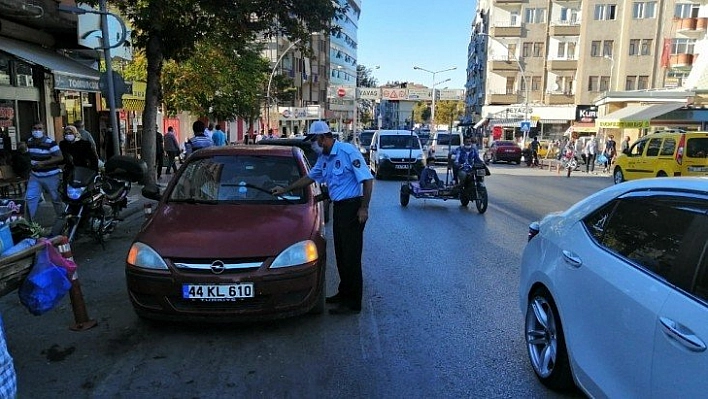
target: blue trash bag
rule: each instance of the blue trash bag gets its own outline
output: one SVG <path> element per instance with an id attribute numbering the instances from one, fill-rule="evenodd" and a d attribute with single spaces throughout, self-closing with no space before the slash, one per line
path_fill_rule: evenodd
<path id="1" fill-rule="evenodd" d="M 65 269 L 54 265 L 50 260 L 48 248 L 46 247 L 36 253 L 33 269 L 19 288 L 18 292 L 21 303 L 34 315 L 40 315 L 45 313 L 55 307 L 71 288 L 71 283 L 67 277 L 67 273 Z"/>

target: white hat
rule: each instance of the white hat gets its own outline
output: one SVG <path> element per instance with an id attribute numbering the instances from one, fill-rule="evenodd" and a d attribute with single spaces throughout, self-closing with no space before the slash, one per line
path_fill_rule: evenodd
<path id="1" fill-rule="evenodd" d="M 322 135 L 326 133 L 330 133 L 331 131 L 329 127 L 326 122 L 322 121 L 314 121 L 310 126 L 308 134 L 305 139 L 305 141 L 309 140 L 313 140 L 317 135 Z"/>

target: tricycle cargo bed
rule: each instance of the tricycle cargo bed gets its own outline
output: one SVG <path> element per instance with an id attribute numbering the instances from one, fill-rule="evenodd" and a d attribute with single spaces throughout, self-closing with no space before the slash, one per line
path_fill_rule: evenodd
<path id="1" fill-rule="evenodd" d="M 34 263 L 35 254 L 44 248 L 44 243 L 40 242 L 30 247 L 8 256 L 0 257 L 0 296 L 3 296 L 19 288 L 22 282 L 28 275 Z M 64 236 L 57 236 L 48 240 L 55 246 L 64 241 Z"/>

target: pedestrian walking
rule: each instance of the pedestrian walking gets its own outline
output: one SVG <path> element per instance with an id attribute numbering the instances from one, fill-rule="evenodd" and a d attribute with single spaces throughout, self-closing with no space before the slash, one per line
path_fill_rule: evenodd
<path id="1" fill-rule="evenodd" d="M 159 127 L 156 125 L 156 158 L 155 156 L 156 161 L 156 165 L 157 179 L 160 179 L 162 173 L 162 169 L 164 165 L 164 156 L 165 152 L 164 147 L 164 141 L 163 134 L 159 131 Z"/>
<path id="2" fill-rule="evenodd" d="M 244 145 L 248 145 L 249 143 L 249 135 L 247 132 L 244 136 L 243 143 Z"/>
<path id="3" fill-rule="evenodd" d="M 205 136 L 211 140 L 212 138 L 214 128 L 214 124 L 213 123 L 209 123 L 207 128 L 204 129 L 204 136 Z"/>
<path id="4" fill-rule="evenodd" d="M 616 155 L 616 143 L 612 134 L 607 137 L 609 137 L 605 144 L 605 148 L 604 153 L 607 160 L 605 164 L 605 171 L 609 171 L 612 164 Z"/>
<path id="5" fill-rule="evenodd" d="M 624 140 L 621 143 L 621 153 L 626 153 L 628 150 L 629 152 L 630 142 L 630 138 L 629 136 L 625 136 Z"/>
<path id="6" fill-rule="evenodd" d="M 169 126 L 167 134 L 164 137 L 164 149 L 167 154 L 167 165 L 166 169 L 165 174 L 170 174 L 172 169 L 175 174 L 177 171 L 176 162 L 176 158 L 179 157 L 180 152 L 180 148 L 172 126 Z"/>
<path id="7" fill-rule="evenodd" d="M 194 135 L 185 145 L 189 147 L 189 154 L 190 154 L 200 149 L 209 147 L 213 146 L 213 141 L 205 135 L 204 123 L 198 120 L 194 122 L 192 127 Z"/>
<path id="8" fill-rule="evenodd" d="M 89 143 L 96 154 L 97 159 L 98 157 L 97 146 L 92 134 L 85 129 L 84 122 L 81 120 L 76 120 L 74 123 L 74 127 L 77 129 L 81 139 Z"/>
<path id="9" fill-rule="evenodd" d="M 226 135 L 221 129 L 221 125 L 217 124 L 212 134 L 212 140 L 215 146 L 225 146 L 226 144 Z"/>
<path id="10" fill-rule="evenodd" d="M 594 167 L 597 149 L 597 143 L 593 134 L 587 142 L 584 149 L 584 153 L 587 161 L 586 164 L 586 173 L 594 172 Z"/>
<path id="11" fill-rule="evenodd" d="M 27 186 L 26 196 L 25 197 L 30 220 L 34 220 L 42 193 L 46 194 L 51 198 L 56 218 L 59 221 L 63 212 L 59 190 L 61 179 L 61 170 L 58 166 L 65 161 L 58 144 L 52 139 L 45 135 L 43 123 L 38 122 L 33 125 L 32 137 L 28 139 L 27 144 L 31 162 L 31 170 Z"/>
<path id="12" fill-rule="evenodd" d="M 285 188 L 275 187 L 272 192 L 277 195 L 308 186 L 316 181 L 328 183 L 330 197 L 333 202 L 333 235 L 335 255 L 340 281 L 337 294 L 327 298 L 325 302 L 338 306 L 329 310 L 329 314 L 355 314 L 361 311 L 363 287 L 362 266 L 363 232 L 368 216 L 368 210 L 373 187 L 373 178 L 360 152 L 352 145 L 335 140 L 328 125 L 322 121 L 317 121 L 311 124 L 306 141 L 311 140 L 313 148 L 319 155 L 315 164 L 308 174 Z"/>

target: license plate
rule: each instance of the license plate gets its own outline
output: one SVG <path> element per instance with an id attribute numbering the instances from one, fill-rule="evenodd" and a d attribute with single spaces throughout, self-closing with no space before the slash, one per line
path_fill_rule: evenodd
<path id="1" fill-rule="evenodd" d="M 395 165 L 395 169 L 407 169 L 410 167 L 407 165 Z"/>
<path id="2" fill-rule="evenodd" d="M 691 172 L 708 172 L 708 167 L 688 167 L 688 171 Z"/>
<path id="3" fill-rule="evenodd" d="M 476 171 L 476 175 L 479 176 L 485 176 L 486 174 L 486 170 L 484 169 L 477 169 Z"/>
<path id="4" fill-rule="evenodd" d="M 239 284 L 217 285 L 207 285 L 183 284 L 183 298 L 186 299 L 213 300 L 213 301 L 243 298 L 250 298 L 254 297 L 253 283 L 237 283 Z"/>

